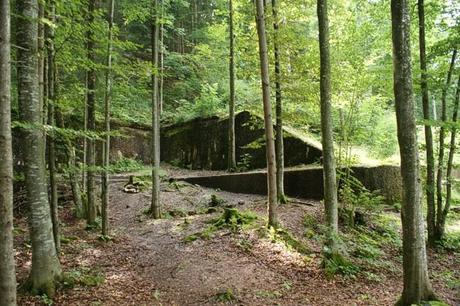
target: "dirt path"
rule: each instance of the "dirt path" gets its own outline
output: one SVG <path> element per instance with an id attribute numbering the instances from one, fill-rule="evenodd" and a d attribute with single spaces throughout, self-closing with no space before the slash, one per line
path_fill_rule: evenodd
<path id="1" fill-rule="evenodd" d="M 401 289 L 401 271 L 397 269 L 382 276 L 380 280 L 370 281 L 366 278 L 346 279 L 339 277 L 328 279 L 320 267 L 321 242 L 305 238 L 303 220 L 307 214 L 320 221 L 322 217 L 321 202 L 307 202 L 311 205 L 295 204 L 282 206 L 279 213 L 283 226 L 312 251 L 308 256 L 297 253 L 281 243 L 259 238 L 255 229 L 233 233 L 227 230 L 217 231 L 212 238 L 185 242 L 185 238 L 208 227 L 208 221 L 219 216 L 219 212 L 209 214 L 205 213 L 212 195 L 225 200 L 225 205 L 233 206 L 242 211 L 251 210 L 259 215 L 259 223 L 263 224 L 266 207 L 265 198 L 255 195 L 234 194 L 181 183 L 172 185 L 167 183 L 162 184 L 162 200 L 164 211 L 170 218 L 156 221 L 148 219 L 142 212 L 150 205 L 149 191 L 131 195 L 122 192 L 123 183 L 120 179 L 111 186 L 111 223 L 115 240 L 108 243 L 98 241 L 96 233 L 82 231 L 83 222 L 77 221 L 66 211 L 62 212 L 66 236 L 76 236 L 75 241 L 64 246 L 64 253 L 61 260 L 66 271 L 83 270 L 103 274 L 105 281 L 97 287 L 77 286 L 72 289 L 61 290 L 55 301 L 56 305 L 210 305 L 230 303 L 240 305 L 393 305 Z M 20 279 L 24 279 L 30 263 L 30 251 L 23 250 L 18 263 Z M 452 291 L 446 290 L 445 285 L 435 284 L 441 291 L 441 295 L 454 305 L 459 302 Z M 40 299 L 22 296 L 21 305 L 38 305 Z M 449 262 L 439 263 L 455 267 L 459 257 L 452 256 Z"/>

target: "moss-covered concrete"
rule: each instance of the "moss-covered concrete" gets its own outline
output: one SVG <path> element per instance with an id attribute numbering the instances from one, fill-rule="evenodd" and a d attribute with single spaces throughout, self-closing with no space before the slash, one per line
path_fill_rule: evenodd
<path id="1" fill-rule="evenodd" d="M 400 202 L 402 193 L 402 185 L 400 173 L 400 168 L 396 166 L 388 166 L 383 166 L 371 167 L 361 166 L 352 168 L 352 175 L 356 178 L 370 191 L 378 191 L 391 203 Z M 191 177 L 183 179 L 187 182 L 213 188 L 218 188 L 232 192 L 256 194 L 267 194 L 267 186 L 266 173 L 262 171 L 253 172 L 211 176 L 203 177 Z M 321 167 L 310 167 L 312 168 L 294 169 L 287 169 L 285 172 L 285 192 L 288 196 L 319 200 L 323 199 L 323 175 Z"/>
<path id="2" fill-rule="evenodd" d="M 163 127 L 161 131 L 161 159 L 172 164 L 193 169 L 204 169 L 221 170 L 227 168 L 227 156 L 228 146 L 227 137 L 228 118 L 213 117 L 211 118 L 200 118 L 180 124 Z M 237 160 L 241 166 L 247 169 L 265 168 L 266 164 L 263 121 L 259 116 L 246 112 L 241 112 L 236 115 L 235 125 L 236 133 L 236 152 Z M 120 127 L 118 128 L 129 137 L 125 138 L 114 137 L 112 141 L 112 159 L 121 153 L 125 157 L 137 158 L 147 163 L 150 161 L 150 131 L 147 129 Z M 284 135 L 285 149 L 285 163 L 287 167 L 318 162 L 322 154 L 321 147 L 313 141 L 309 141 L 306 137 L 295 135 L 292 129 L 285 129 Z"/>

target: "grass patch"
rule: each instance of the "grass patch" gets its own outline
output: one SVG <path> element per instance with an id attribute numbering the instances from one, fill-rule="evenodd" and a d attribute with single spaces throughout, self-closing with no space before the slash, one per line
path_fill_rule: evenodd
<path id="1" fill-rule="evenodd" d="M 250 212 L 241 212 L 237 209 L 233 208 L 225 208 L 223 213 L 219 218 L 210 220 L 210 225 L 201 232 L 195 233 L 184 238 L 184 242 L 192 242 L 200 238 L 203 239 L 210 239 L 217 230 L 225 229 L 229 229 L 233 232 L 236 232 L 253 224 L 257 217 L 256 213 Z"/>
<path id="2" fill-rule="evenodd" d="M 220 292 L 215 295 L 215 299 L 217 302 L 224 303 L 231 303 L 237 301 L 237 299 L 235 295 L 234 294 L 232 289 L 227 289 L 224 291 Z"/>
<path id="3" fill-rule="evenodd" d="M 103 274 L 98 272 L 93 271 L 89 268 L 83 268 L 79 270 L 75 269 L 64 273 L 63 279 L 61 283 L 63 287 L 68 288 L 72 288 L 78 285 L 86 287 L 94 287 L 98 286 L 104 282 L 105 278 Z"/>

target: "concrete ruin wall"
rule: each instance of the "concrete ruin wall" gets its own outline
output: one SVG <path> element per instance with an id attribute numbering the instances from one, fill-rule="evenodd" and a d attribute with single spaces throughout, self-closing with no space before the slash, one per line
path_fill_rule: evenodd
<path id="1" fill-rule="evenodd" d="M 221 119 L 214 117 L 205 119 L 199 118 L 188 122 L 161 128 L 161 160 L 183 167 L 193 169 L 199 169 L 222 170 L 227 168 L 228 134 L 228 119 Z M 236 114 L 235 124 L 236 136 L 236 152 L 237 162 L 246 159 L 245 165 L 247 169 L 256 169 L 266 167 L 266 155 L 264 139 L 263 119 L 246 112 Z M 111 145 L 111 154 L 114 159 L 121 154 L 126 157 L 139 159 L 146 163 L 150 163 L 150 148 L 151 144 L 150 131 L 130 128 L 120 128 L 129 137 L 113 137 Z M 316 145 L 293 135 L 288 131 L 284 131 L 285 163 L 286 167 L 318 162 L 322 155 L 321 149 Z"/>
<path id="2" fill-rule="evenodd" d="M 356 178 L 370 191 L 377 191 L 386 198 L 387 202 L 391 203 L 400 202 L 402 195 L 402 182 L 400 174 L 400 168 L 396 166 L 386 166 L 368 167 L 362 166 L 352 167 L 352 175 Z M 184 180 L 190 183 L 237 193 L 262 194 L 267 194 L 267 185 L 266 172 L 262 171 L 242 173 L 201 177 L 192 177 L 184 178 Z M 298 169 L 287 169 L 285 172 L 284 183 L 286 196 L 320 200 L 323 199 L 323 174 L 321 166 L 312 168 Z"/>

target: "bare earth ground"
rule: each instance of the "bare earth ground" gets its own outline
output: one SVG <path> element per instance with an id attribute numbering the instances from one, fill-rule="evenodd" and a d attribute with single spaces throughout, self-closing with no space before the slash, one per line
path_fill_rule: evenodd
<path id="1" fill-rule="evenodd" d="M 121 191 L 124 184 L 119 178 L 111 186 L 111 219 L 113 240 L 109 242 L 98 241 L 98 233 L 84 230 L 84 222 L 74 218 L 70 211 L 71 204 L 66 204 L 61 211 L 63 234 L 70 241 L 63 245 L 61 260 L 64 271 L 72 272 L 78 271 L 103 276 L 103 282 L 97 286 L 77 286 L 59 291 L 54 301 L 54 305 L 220 305 L 219 297 L 228 291 L 235 299 L 229 303 L 240 305 L 393 305 L 402 289 L 399 250 L 388 250 L 383 259 L 394 262 L 394 268 L 380 271 L 378 280 L 370 280 L 361 274 L 355 279 L 349 279 L 339 276 L 327 278 L 320 266 L 321 241 L 305 238 L 304 216 L 308 213 L 318 220 L 322 219 L 322 203 L 302 200 L 308 204 L 290 204 L 279 207 L 279 216 L 284 227 L 311 250 L 311 255 L 303 255 L 291 250 L 281 243 L 259 238 L 254 229 L 232 233 L 228 230 L 220 230 L 210 239 L 199 239 L 187 243 L 183 239 L 208 227 L 207 221 L 220 216 L 219 212 L 209 214 L 201 213 L 210 201 L 211 194 L 215 194 L 240 210 L 251 210 L 260 215 L 258 223 L 263 224 L 266 211 L 265 197 L 260 196 L 229 193 L 180 183 L 175 185 L 162 183 L 162 200 L 165 211 L 177 216 L 154 222 L 141 213 L 150 204 L 150 196 L 148 191 L 137 194 L 126 194 Z M 431 269 L 436 277 L 432 277 L 437 294 L 451 305 L 460 305 L 460 295 L 457 289 L 449 288 L 439 275 L 450 271 L 458 276 L 460 264 L 459 254 L 445 252 L 440 255 L 430 253 Z M 30 247 L 25 234 L 17 235 L 16 247 L 18 280 L 21 284 L 25 279 L 30 268 Z M 43 298 L 20 295 L 20 305 L 39 305 L 43 303 Z M 20 218 L 17 222 L 19 232 L 26 232 L 26 219 Z M 170 170 L 170 174 L 177 175 L 174 171 Z"/>

